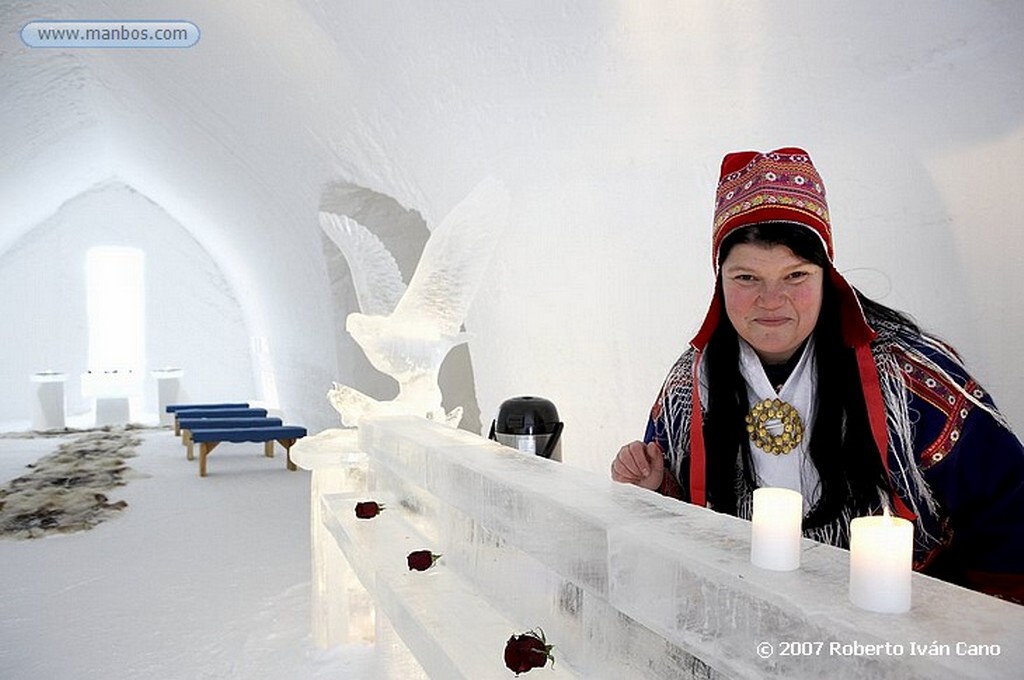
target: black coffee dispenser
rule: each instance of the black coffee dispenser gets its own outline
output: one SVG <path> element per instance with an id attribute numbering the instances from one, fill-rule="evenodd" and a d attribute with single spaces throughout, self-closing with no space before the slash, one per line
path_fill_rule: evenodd
<path id="1" fill-rule="evenodd" d="M 489 438 L 507 446 L 529 454 L 537 455 L 561 462 L 560 437 L 563 427 L 554 404 L 549 400 L 534 396 L 521 396 L 506 400 L 500 405 L 497 417 L 492 423 Z"/>

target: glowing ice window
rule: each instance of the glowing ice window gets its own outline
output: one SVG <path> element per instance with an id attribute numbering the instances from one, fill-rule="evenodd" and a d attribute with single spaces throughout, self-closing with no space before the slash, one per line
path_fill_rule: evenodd
<path id="1" fill-rule="evenodd" d="M 91 247 L 86 254 L 86 282 L 89 335 L 88 362 L 89 370 L 97 372 L 130 370 L 140 374 L 145 363 L 144 252 L 133 247 Z"/>

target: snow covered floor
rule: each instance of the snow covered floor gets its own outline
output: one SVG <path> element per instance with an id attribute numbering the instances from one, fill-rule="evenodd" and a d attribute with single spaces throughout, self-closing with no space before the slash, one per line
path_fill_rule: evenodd
<path id="1" fill-rule="evenodd" d="M 374 678 L 373 655 L 369 645 L 317 651 L 311 640 L 309 621 L 310 566 L 309 562 L 308 471 L 286 472 L 280 448 L 274 460 L 263 457 L 263 444 L 221 444 L 209 457 L 209 477 L 199 478 L 197 461 L 187 461 L 184 448 L 169 429 L 143 431 L 137 457 L 128 460 L 138 476 L 109 494 L 111 501 L 126 500 L 129 507 L 118 517 L 89 531 L 25 541 L 0 540 L 0 678 L 22 680 L 158 679 L 163 680 L 239 679 Z M 66 438 L 0 438 L 0 483 L 26 473 L 25 465 L 52 451 Z"/>

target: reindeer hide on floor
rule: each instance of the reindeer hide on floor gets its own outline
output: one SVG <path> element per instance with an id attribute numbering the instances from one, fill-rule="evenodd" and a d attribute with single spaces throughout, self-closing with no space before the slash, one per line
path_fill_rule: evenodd
<path id="1" fill-rule="evenodd" d="M 57 451 L 28 466 L 33 471 L 9 482 L 0 492 L 0 536 L 22 539 L 42 537 L 51 534 L 88 530 L 117 514 L 128 506 L 125 501 L 110 502 L 105 492 L 124 484 L 131 471 L 125 460 L 136 455 L 135 448 L 142 441 L 127 429 L 105 429 L 85 433 L 59 446 Z"/>

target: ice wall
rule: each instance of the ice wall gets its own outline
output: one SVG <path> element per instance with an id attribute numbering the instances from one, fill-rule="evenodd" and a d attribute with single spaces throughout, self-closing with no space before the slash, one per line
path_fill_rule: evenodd
<path id="1" fill-rule="evenodd" d="M 101 185 L 65 204 L 52 218 L 24 236 L 0 257 L 0 319 L 0 346 L 5 354 L 0 366 L 0 421 L 29 421 L 31 414 L 31 374 L 48 368 L 66 373 L 65 396 L 69 415 L 87 412 L 93 405 L 82 395 L 80 376 L 87 368 L 89 325 L 86 309 L 86 252 L 95 245 L 139 248 L 144 254 L 146 369 L 142 376 L 145 413 L 157 412 L 157 386 L 149 371 L 168 366 L 185 369 L 181 385 L 182 397 L 213 400 L 232 397 L 253 398 L 255 391 L 248 333 L 237 296 L 211 256 L 177 223 L 158 206 L 130 188 L 116 182 Z"/>
<path id="2" fill-rule="evenodd" d="M 1021 607 L 914 574 L 912 611 L 901 615 L 880 615 L 855 608 L 847 599 L 849 552 L 804 540 L 799 571 L 771 572 L 750 565 L 750 523 L 531 455 L 412 416 L 363 420 L 357 448 L 365 452 L 365 467 L 344 460 L 353 438 L 338 437 L 332 458 L 326 445 L 314 456 L 303 441 L 292 456 L 316 475 L 349 467 L 352 484 L 347 492 L 324 495 L 314 518 L 314 551 L 320 539 L 339 549 L 377 607 L 380 653 L 388 657 L 392 632 L 430 678 L 508 678 L 500 653 L 509 635 L 540 626 L 555 649 L 554 677 L 617 678 L 907 678 L 1011 677 L 1024 659 L 1018 640 L 1024 617 Z M 421 548 L 443 556 L 423 574 L 406 569 L 405 555 Z M 383 503 L 386 510 L 371 520 L 355 518 L 355 502 L 370 499 Z M 335 606 L 354 595 L 337 570 L 330 602 Z M 357 489 L 366 473 L 367 488 Z"/>
<path id="3" fill-rule="evenodd" d="M 568 463 L 602 471 L 619 443 L 639 435 L 654 392 L 699 322 L 710 291 L 709 228 L 717 166 L 725 151 L 799 143 L 811 150 L 829 189 L 840 267 L 869 293 L 914 313 L 924 325 L 952 340 L 1016 425 L 1024 428 L 1024 364 L 1016 360 L 1024 313 L 1013 297 L 1019 260 L 1012 189 L 1024 163 L 1024 6 L 1012 0 L 983 3 L 917 0 L 879 9 L 866 3 L 643 2 L 558 0 L 498 4 L 396 0 L 384 3 L 287 1 L 243 4 L 181 0 L 172 11 L 200 27 L 203 38 L 190 50 L 29 50 L 12 29 L 0 37 L 0 79 L 5 105 L 0 110 L 0 249 L 46 219 L 64 201 L 111 175 L 144 193 L 196 237 L 237 291 L 251 332 L 266 350 L 256 389 L 272 386 L 284 410 L 316 431 L 337 421 L 322 395 L 332 380 L 348 378 L 332 317 L 337 313 L 315 215 L 325 188 L 344 181 L 392 198 L 432 226 L 485 175 L 495 175 L 513 190 L 513 222 L 466 323 L 483 428 L 505 398 L 531 392 L 554 400 L 564 421 Z M 97 18 L 94 2 L 6 3 L 0 9 L 4 25 L 17 27 L 38 18 Z M 166 2 L 108 0 L 101 18 L 169 16 Z"/>

